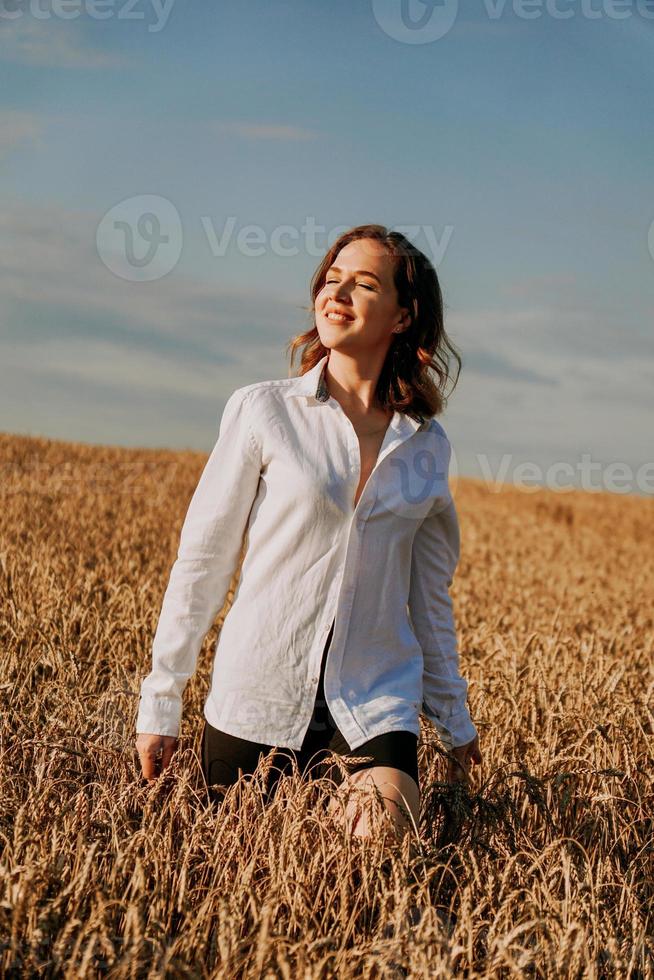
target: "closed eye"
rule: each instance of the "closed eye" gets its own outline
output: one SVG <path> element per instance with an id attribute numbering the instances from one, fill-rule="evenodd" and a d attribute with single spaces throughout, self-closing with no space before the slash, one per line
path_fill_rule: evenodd
<path id="1" fill-rule="evenodd" d="M 364 283 L 358 283 L 356 284 L 362 286 L 365 288 L 371 291 L 375 291 L 374 288 Z M 326 279 L 325 284 L 328 284 L 334 282 L 338 281 L 336 280 L 327 280 Z"/>

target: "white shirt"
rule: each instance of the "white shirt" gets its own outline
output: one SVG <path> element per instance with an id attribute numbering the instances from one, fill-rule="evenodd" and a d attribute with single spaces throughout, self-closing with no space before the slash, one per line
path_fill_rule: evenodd
<path id="1" fill-rule="evenodd" d="M 329 395 L 323 373 L 328 353 L 309 371 L 298 377 L 256 382 L 234 390 L 224 407 L 217 439 L 188 507 L 153 642 L 151 671 L 142 682 L 136 731 L 178 736 L 182 711 L 182 692 L 195 667 L 204 637 L 224 604 L 246 534 L 246 550 L 234 598 L 218 638 L 204 715 L 211 725 L 230 734 L 270 745 L 300 749 L 312 716 L 324 646 L 331 624 L 336 620 L 324 672 L 325 699 L 335 721 L 352 750 L 378 734 L 400 729 L 420 734 L 420 710 L 433 723 L 446 749 L 468 743 L 477 733 L 466 706 L 467 682 L 459 673 L 457 638 L 449 588 L 459 557 L 459 525 L 448 482 L 450 443 L 439 422 L 394 411 L 372 472 L 355 507 L 353 503 L 360 478 L 360 448 L 353 425 L 336 399 Z"/>

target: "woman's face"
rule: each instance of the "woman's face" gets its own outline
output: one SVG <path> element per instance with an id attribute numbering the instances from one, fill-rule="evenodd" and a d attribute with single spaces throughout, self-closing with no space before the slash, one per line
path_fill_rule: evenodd
<path id="1" fill-rule="evenodd" d="M 392 340 L 394 328 L 408 325 L 408 309 L 398 307 L 397 291 L 394 282 L 394 261 L 382 244 L 373 239 L 358 239 L 344 246 L 338 253 L 326 275 L 323 287 L 317 295 L 314 306 L 316 325 L 323 347 L 351 352 L 381 347 L 385 351 Z M 346 314 L 348 319 L 335 319 L 328 316 L 330 310 Z"/>

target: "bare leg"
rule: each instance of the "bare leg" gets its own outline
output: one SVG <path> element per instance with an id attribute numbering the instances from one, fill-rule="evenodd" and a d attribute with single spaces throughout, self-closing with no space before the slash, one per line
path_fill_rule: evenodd
<path id="1" fill-rule="evenodd" d="M 419 788 L 414 779 L 403 771 L 396 768 L 383 766 L 375 766 L 352 773 L 345 779 L 329 803 L 328 812 L 333 813 L 344 820 L 349 832 L 355 836 L 370 836 L 375 830 L 371 808 L 365 801 L 375 794 L 376 789 L 380 792 L 387 811 L 392 819 L 392 824 L 396 833 L 401 836 L 412 827 L 411 818 L 402 811 L 409 811 L 417 828 L 419 817 Z M 345 795 L 350 796 L 345 803 Z M 355 792 L 349 793 L 353 787 Z"/>

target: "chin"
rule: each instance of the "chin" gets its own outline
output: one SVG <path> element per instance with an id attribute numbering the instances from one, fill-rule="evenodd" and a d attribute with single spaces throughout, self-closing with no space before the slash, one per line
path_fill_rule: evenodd
<path id="1" fill-rule="evenodd" d="M 335 346 L 338 346 L 339 342 L 344 338 L 336 336 L 336 332 L 328 328 L 324 330 L 321 326 L 318 330 L 318 336 L 323 346 L 330 349 Z"/>
<path id="2" fill-rule="evenodd" d="M 347 350 L 349 346 L 345 338 L 320 338 L 321 340 L 322 346 L 329 350 Z"/>
<path id="3" fill-rule="evenodd" d="M 318 335 L 323 346 L 331 348 L 347 344 L 351 336 L 348 331 L 340 329 L 336 326 L 328 324 L 324 326 L 321 323 L 317 328 Z"/>

